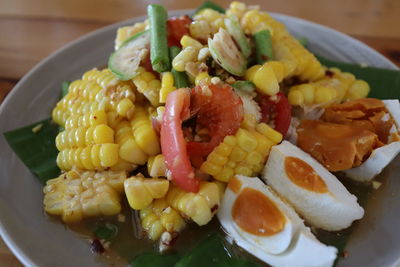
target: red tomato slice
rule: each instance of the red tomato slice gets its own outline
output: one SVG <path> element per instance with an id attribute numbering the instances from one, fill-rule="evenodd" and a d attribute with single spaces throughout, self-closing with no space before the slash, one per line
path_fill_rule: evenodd
<path id="1" fill-rule="evenodd" d="M 275 130 L 279 131 L 283 136 L 287 133 L 291 120 L 291 106 L 288 101 L 285 95 L 281 91 L 275 96 L 277 97 L 272 98 L 268 96 L 262 96 L 258 100 L 259 105 L 261 109 L 262 117 L 261 121 L 264 122 L 274 121 L 275 126 Z"/>
<path id="2" fill-rule="evenodd" d="M 192 20 L 186 15 L 187 16 L 175 17 L 170 18 L 167 20 L 168 34 L 168 45 L 171 46 L 180 46 L 180 41 L 182 37 L 182 36 L 190 34 L 189 33 L 189 25 L 191 24 Z"/>
<path id="3" fill-rule="evenodd" d="M 200 157 L 205 157 L 223 140 L 225 136 L 235 134 L 239 128 L 243 119 L 243 104 L 241 100 L 234 92 L 231 86 L 227 85 L 218 85 L 210 84 L 204 87 L 198 86 L 193 89 L 192 90 L 190 111 L 197 114 L 196 124 L 203 128 L 207 128 L 209 132 L 210 140 L 209 142 L 187 142 L 188 155 L 198 163 Z"/>
<path id="4" fill-rule="evenodd" d="M 182 88 L 170 93 L 167 98 L 162 122 L 160 135 L 162 152 L 165 158 L 166 164 L 168 169 L 171 173 L 173 181 L 184 190 L 197 193 L 199 189 L 199 180 L 195 178 L 194 170 L 187 154 L 186 145 L 182 129 L 182 121 L 189 117 L 190 91 L 187 89 Z"/>

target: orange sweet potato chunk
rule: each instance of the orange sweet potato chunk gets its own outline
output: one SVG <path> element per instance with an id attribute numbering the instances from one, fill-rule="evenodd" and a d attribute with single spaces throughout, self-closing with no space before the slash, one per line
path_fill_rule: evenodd
<path id="1" fill-rule="evenodd" d="M 330 171 L 339 171 L 358 166 L 371 154 L 372 150 L 380 145 L 377 135 L 369 130 L 350 125 L 333 123 L 319 121 L 303 120 L 297 129 L 298 138 L 297 141 L 297 145 L 306 152 L 310 154 L 322 164 Z"/>

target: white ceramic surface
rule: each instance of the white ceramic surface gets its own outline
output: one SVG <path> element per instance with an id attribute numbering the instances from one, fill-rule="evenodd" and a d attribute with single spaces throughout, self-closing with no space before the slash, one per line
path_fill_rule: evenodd
<path id="1" fill-rule="evenodd" d="M 87 242 L 64 228 L 61 224 L 54 223 L 44 216 L 42 205 L 42 187 L 12 151 L 1 134 L 0 136 L 0 232 L 2 237 L 21 262 L 28 266 L 87 266 L 96 266 L 100 264 L 89 251 Z M 106 27 L 85 36 L 69 44 L 48 57 L 31 70 L 16 86 L 0 106 L 0 133 L 20 127 L 48 117 L 59 95 L 61 81 L 78 79 L 84 71 L 97 66 L 104 66 L 112 49 L 116 28 L 144 19 L 141 17 Z M 383 174 L 389 176 L 387 181 L 373 196 L 366 210 L 366 215 L 353 235 L 347 247 L 349 258 L 341 261 L 339 266 L 398 266 L 400 254 L 400 215 L 400 200 L 399 157 Z M 340 61 L 363 63 L 374 66 L 395 69 L 395 65 L 371 48 L 348 36 L 320 25 L 296 18 L 282 15 L 274 14 L 276 18 L 284 22 L 294 35 L 309 38 L 309 48 L 315 52 Z M 191 13 L 187 11 L 170 12 L 174 14 Z"/>

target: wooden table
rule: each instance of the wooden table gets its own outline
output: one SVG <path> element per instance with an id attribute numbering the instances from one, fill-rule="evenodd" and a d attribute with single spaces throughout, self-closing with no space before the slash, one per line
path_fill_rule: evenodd
<path id="1" fill-rule="evenodd" d="M 0 8 L 0 104 L 8 93 L 25 73 L 41 60 L 60 47 L 84 34 L 107 25 L 136 16 L 145 15 L 148 1 L 140 0 L 100 0 L 92 1 L 70 0 L 1 0 Z M 282 13 L 299 17 L 323 24 L 348 34 L 366 43 L 383 54 L 400 67 L 400 0 L 335 0 L 302 0 L 271 1 L 251 0 L 247 4 L 258 4 L 264 10 Z M 179 9 L 195 8 L 201 4 L 203 0 L 159 0 L 151 2 L 161 3 L 170 10 Z M 0 267 L 22 266 L 0 239 Z M 227 8 L 229 0 L 215 0 L 223 6 Z"/>

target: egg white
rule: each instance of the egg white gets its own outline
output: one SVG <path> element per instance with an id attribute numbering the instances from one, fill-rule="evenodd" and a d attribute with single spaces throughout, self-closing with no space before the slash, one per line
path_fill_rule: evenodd
<path id="1" fill-rule="evenodd" d="M 353 221 L 362 218 L 364 214 L 364 210 L 357 202 L 357 198 L 346 190 L 338 179 L 313 158 L 296 146 L 284 140 L 280 145 L 274 146 L 271 150 L 269 157 L 262 174 L 262 179 L 280 195 L 288 201 L 303 218 L 312 225 L 330 231 L 337 231 L 349 227 Z M 285 172 L 285 158 L 290 156 L 298 158 L 310 165 L 326 184 L 327 189 L 327 193 L 319 193 L 308 190 L 292 182 Z"/>
<path id="2" fill-rule="evenodd" d="M 233 239 L 235 243 L 255 256 L 273 266 L 332 266 L 337 254 L 337 249 L 320 243 L 313 235 L 293 209 L 288 204 L 281 200 L 271 188 L 267 186 L 257 177 L 248 177 L 237 175 L 235 179 L 240 180 L 241 184 L 240 191 L 236 193 L 227 187 L 221 206 L 217 215 L 223 227 L 228 234 Z M 242 229 L 235 222 L 232 217 L 232 208 L 236 199 L 242 190 L 247 187 L 257 190 L 273 201 L 285 217 L 285 225 L 281 232 L 271 236 L 266 237 L 258 236 L 248 233 Z M 257 215 L 255 211 L 254 215 Z"/>

